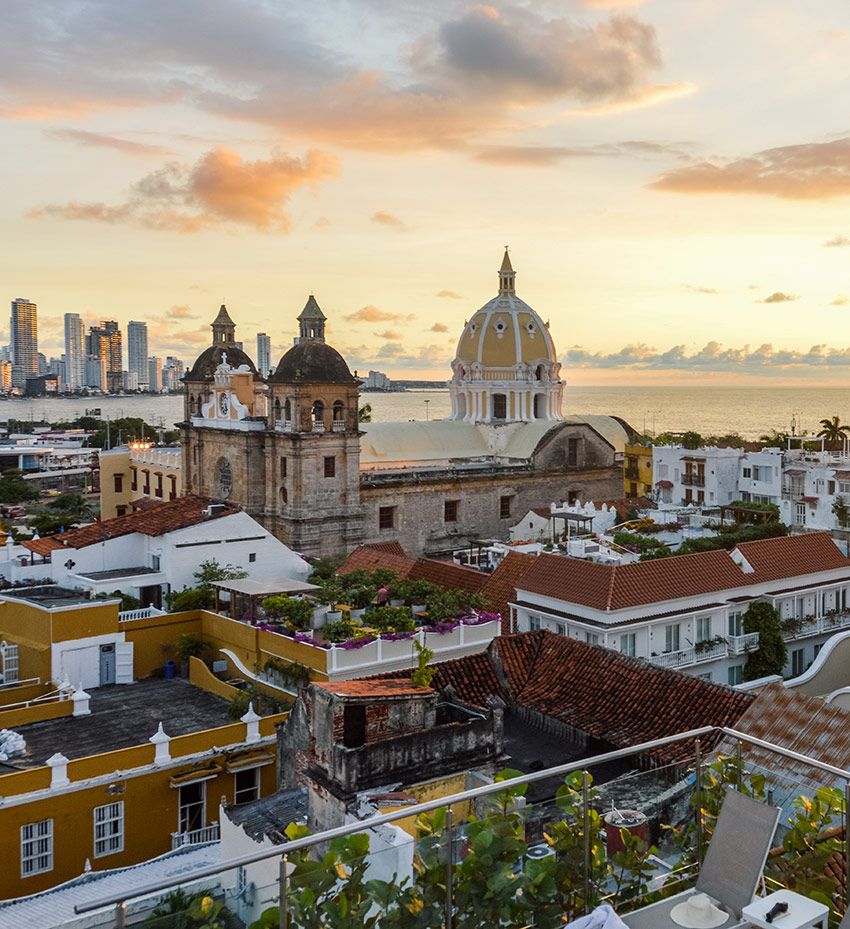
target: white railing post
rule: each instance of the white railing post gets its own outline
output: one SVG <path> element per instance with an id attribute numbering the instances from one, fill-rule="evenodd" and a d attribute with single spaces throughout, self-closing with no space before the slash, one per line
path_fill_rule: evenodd
<path id="1" fill-rule="evenodd" d="M 70 783 L 67 772 L 67 768 L 69 759 L 58 752 L 47 759 L 46 764 L 51 770 L 51 789 L 68 786 Z"/>
<path id="2" fill-rule="evenodd" d="M 70 698 L 73 704 L 72 715 L 74 717 L 90 715 L 90 695 L 83 690 L 82 685 L 73 692 Z"/>
<path id="3" fill-rule="evenodd" d="M 171 760 L 170 751 L 170 745 L 171 737 L 164 732 L 162 722 L 160 722 L 157 731 L 148 740 L 155 746 L 155 753 L 154 764 L 158 766 L 166 764 Z"/>
<path id="4" fill-rule="evenodd" d="M 247 712 L 241 717 L 241 721 L 246 724 L 246 743 L 254 743 L 260 741 L 261 737 L 259 727 L 259 722 L 261 718 L 254 710 L 253 701 L 250 701 Z"/>

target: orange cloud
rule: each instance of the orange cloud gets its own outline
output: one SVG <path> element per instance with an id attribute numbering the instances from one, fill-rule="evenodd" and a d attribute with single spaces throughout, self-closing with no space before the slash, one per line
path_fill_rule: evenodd
<path id="1" fill-rule="evenodd" d="M 413 321 L 416 317 L 412 314 L 405 315 L 382 310 L 372 304 L 361 308 L 355 312 L 344 317 L 345 321 L 356 323 L 364 322 L 368 323 L 383 322 L 401 323 Z"/>
<path id="2" fill-rule="evenodd" d="M 449 331 L 449 327 L 445 324 L 437 322 L 433 324 L 429 331 L 437 333 L 445 333 Z"/>
<path id="3" fill-rule="evenodd" d="M 837 235 L 823 243 L 825 247 L 850 247 L 850 238 L 843 235 Z"/>
<path id="4" fill-rule="evenodd" d="M 385 340 L 390 341 L 398 342 L 402 341 L 402 334 L 397 330 L 388 329 L 381 333 L 375 333 L 376 336 Z"/>
<path id="5" fill-rule="evenodd" d="M 766 304 L 773 304 L 789 302 L 793 302 L 799 300 L 799 296 L 792 294 L 778 291 L 773 293 L 758 302 Z"/>
<path id="6" fill-rule="evenodd" d="M 48 217 L 116 223 L 130 222 L 153 229 L 193 233 L 209 227 L 231 224 L 240 225 L 267 232 L 286 232 L 289 227 L 289 218 L 285 208 L 291 195 L 300 187 L 321 182 L 337 174 L 339 170 L 338 159 L 321 151 L 310 151 L 302 160 L 278 152 L 269 160 L 243 161 L 239 154 L 222 146 L 205 153 L 191 168 L 172 161 L 141 179 L 134 187 L 128 200 L 118 205 L 72 202 L 35 208 L 28 215 L 32 218 Z"/>
<path id="7" fill-rule="evenodd" d="M 460 294 L 452 290 L 445 289 L 435 293 L 438 298 L 458 300 L 463 299 Z"/>
<path id="8" fill-rule="evenodd" d="M 723 163 L 704 161 L 664 173 L 650 185 L 653 189 L 692 194 L 755 194 L 795 200 L 808 200 L 828 199 L 850 195 L 850 137 L 827 142 L 798 144 L 771 149 Z"/>
<path id="9" fill-rule="evenodd" d="M 392 228 L 396 231 L 403 232 L 408 230 L 408 226 L 398 217 L 385 211 L 377 211 L 371 217 L 371 222 Z"/>

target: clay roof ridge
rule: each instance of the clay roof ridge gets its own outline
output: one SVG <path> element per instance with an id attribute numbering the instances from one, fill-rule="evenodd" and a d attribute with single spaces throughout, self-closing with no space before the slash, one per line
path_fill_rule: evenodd
<path id="1" fill-rule="evenodd" d="M 509 687 L 512 698 L 517 702 L 529 684 L 536 675 L 536 666 L 545 642 L 546 642 L 549 634 L 546 630 L 537 630 L 533 632 L 520 634 L 526 637 L 525 641 L 532 643 L 531 655 L 525 665 L 526 674 L 519 687 Z M 510 686 L 510 682 L 506 674 L 506 679 Z"/>
<path id="2" fill-rule="evenodd" d="M 610 573 L 606 598 L 606 604 L 605 608 L 609 612 L 612 608 L 614 592 L 617 576 L 618 565 L 614 564 Z"/>

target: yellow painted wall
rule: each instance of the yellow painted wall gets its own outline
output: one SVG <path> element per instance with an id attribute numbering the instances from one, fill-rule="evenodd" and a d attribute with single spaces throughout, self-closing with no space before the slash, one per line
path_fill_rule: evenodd
<path id="1" fill-rule="evenodd" d="M 0 604 L 0 636 L 10 642 L 25 642 L 35 646 L 49 647 L 51 640 L 51 629 L 50 614 L 46 611 L 21 601 L 3 600 Z"/>
<path id="2" fill-rule="evenodd" d="M 40 683 L 11 687 L 0 690 L 0 712 L 4 706 L 11 704 L 28 701 L 47 694 L 55 689 L 51 684 Z"/>
<path id="3" fill-rule="evenodd" d="M 101 635 L 118 633 L 118 621 L 119 603 L 114 601 L 106 603 L 94 603 L 90 605 L 80 606 L 71 610 L 54 611 L 50 614 L 52 625 L 52 642 L 58 642 Z"/>
<path id="4" fill-rule="evenodd" d="M 624 492 L 626 497 L 632 497 L 632 485 L 637 485 L 637 496 L 650 495 L 653 491 L 652 447 L 636 444 L 626 444 L 624 452 Z M 634 467 L 637 472 L 637 478 L 629 476 L 629 467 Z"/>
<path id="5" fill-rule="evenodd" d="M 117 507 L 122 505 L 128 508 L 133 496 L 131 488 L 130 465 L 130 454 L 128 449 L 125 453 L 117 451 L 101 455 L 99 459 L 100 479 L 100 505 L 101 519 L 111 519 L 117 516 Z M 123 478 L 121 493 L 114 490 L 114 478 L 116 474 L 121 474 Z"/>
<path id="6" fill-rule="evenodd" d="M 156 671 L 162 668 L 167 660 L 177 660 L 174 650 L 174 643 L 179 635 L 186 634 L 201 635 L 203 631 L 201 611 L 190 611 L 140 620 L 133 620 L 119 624 L 125 635 L 125 640 L 134 644 L 134 676 L 138 679 L 149 677 Z"/>
<path id="7" fill-rule="evenodd" d="M 405 792 L 412 794 L 416 799 L 416 803 L 424 803 L 459 793 L 467 789 L 466 776 L 465 771 L 444 777 L 438 778 L 416 785 L 404 787 Z M 397 820 L 394 824 L 415 838 L 417 834 L 415 816 Z M 471 807 L 469 801 L 453 805 L 452 810 L 456 822 L 463 821 L 468 817 Z M 399 806 L 387 805 L 379 807 L 382 814 L 404 809 Z"/>
<path id="8" fill-rule="evenodd" d="M 37 722 L 71 716 L 73 712 L 73 704 L 71 700 L 54 700 L 49 702 L 37 703 L 24 707 L 0 709 L 0 728 L 11 728 Z"/>
<path id="9" fill-rule="evenodd" d="M 240 692 L 238 688 L 218 679 L 207 666 L 204 661 L 196 657 L 189 657 L 189 680 L 193 685 L 222 698 L 229 701 L 238 696 Z"/>

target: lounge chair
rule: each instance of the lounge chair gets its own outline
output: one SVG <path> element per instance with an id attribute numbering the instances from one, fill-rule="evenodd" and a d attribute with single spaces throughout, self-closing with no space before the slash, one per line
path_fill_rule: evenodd
<path id="1" fill-rule="evenodd" d="M 686 891 L 621 917 L 630 929 L 681 929 L 670 917 L 670 911 L 692 894 L 701 893 L 708 895 L 715 904 L 730 914 L 731 918 L 721 927 L 727 929 L 741 924 L 741 910 L 754 900 L 772 842 L 780 813 L 779 809 L 753 799 L 728 788 L 720 813 L 694 889 Z"/>

